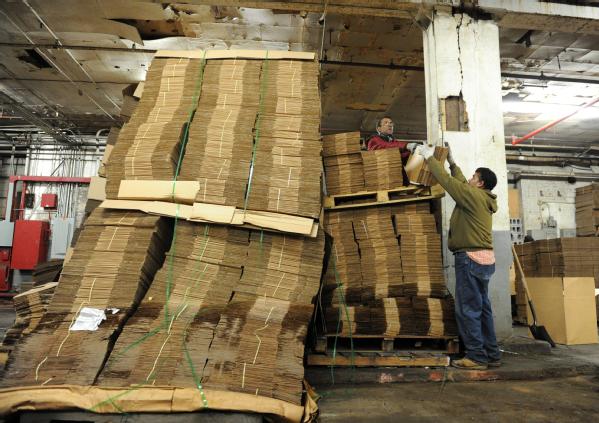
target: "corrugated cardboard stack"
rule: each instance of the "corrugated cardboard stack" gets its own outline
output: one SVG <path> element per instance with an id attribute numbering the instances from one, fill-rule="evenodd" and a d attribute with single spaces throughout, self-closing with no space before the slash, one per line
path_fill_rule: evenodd
<path id="1" fill-rule="evenodd" d="M 395 229 L 402 251 L 402 260 L 404 284 L 404 294 L 409 295 L 428 296 L 444 298 L 447 294 L 443 269 L 441 237 L 437 232 L 434 216 L 430 214 L 418 214 L 408 215 L 394 215 Z"/>
<path id="2" fill-rule="evenodd" d="M 531 278 L 541 277 L 556 278 L 589 277 L 594 278 L 595 286 L 599 289 L 599 237 L 577 237 L 575 238 L 565 238 L 542 240 L 515 245 L 516 251 L 526 277 Z M 521 277 L 517 271 L 516 276 L 516 290 L 517 316 L 520 321 L 526 321 L 526 311 L 527 303 L 525 293 L 521 283 Z"/>
<path id="3" fill-rule="evenodd" d="M 576 190 L 575 204 L 576 208 L 576 233 L 578 237 L 589 236 L 599 236 L 599 183 L 593 183 L 590 185 L 578 188 Z"/>
<path id="4" fill-rule="evenodd" d="M 235 290 L 237 298 L 245 296 L 237 294 L 247 294 L 251 296 L 274 298 L 304 304 L 310 304 L 319 288 L 322 271 L 322 264 L 324 248 L 324 235 L 321 231 L 317 239 L 308 239 L 296 236 L 257 232 L 252 232 L 248 256 L 244 263 L 244 270 L 243 275 Z"/>
<path id="5" fill-rule="evenodd" d="M 179 180 L 196 180 L 200 182 L 200 188 L 196 195 L 195 201 L 199 202 L 243 207 L 247 181 L 249 176 L 253 142 L 253 130 L 259 108 L 261 60 L 211 60 L 206 63 L 203 74 L 199 103 L 190 128 Z"/>
<path id="6" fill-rule="evenodd" d="M 555 342 L 569 345 L 574 344 L 597 343 L 597 306 L 594 289 L 599 286 L 599 237 L 578 237 L 541 240 L 515 246 L 517 255 L 523 265 L 523 269 L 532 298 L 539 323 L 545 326 Z M 527 308 L 527 301 L 520 275 L 517 274 L 516 282 L 517 296 L 517 319 L 522 323 L 529 323 L 532 318 Z"/>
<path id="7" fill-rule="evenodd" d="M 316 218 L 321 212 L 321 176 L 322 170 L 320 133 L 320 99 L 318 85 L 319 66 L 315 61 L 279 60 L 263 62 L 260 82 L 261 106 L 255 126 L 255 144 L 256 154 L 254 159 L 251 185 L 248 189 L 248 209 L 278 212 Z"/>
<path id="8" fill-rule="evenodd" d="M 134 310 L 145 293 L 161 263 L 170 235 L 170 228 L 165 219 L 136 212 L 108 211 L 97 208 L 86 222 L 72 257 L 65 266 L 52 300 L 44 317 L 34 332 L 22 339 L 10 360 L 6 376 L 1 383 L 5 386 L 13 386 L 48 383 L 57 384 L 92 384 L 111 345 L 111 339 Z M 106 312 L 106 320 L 95 330 L 71 330 L 87 307 Z"/>
<path id="9" fill-rule="evenodd" d="M 399 245 L 394 233 L 391 217 L 386 210 L 382 210 L 375 208 L 366 208 L 355 214 L 353 222 L 355 237 L 359 247 L 363 282 L 362 283 L 362 303 L 372 300 L 399 296 L 403 294 L 403 282 L 402 263 Z"/>
<path id="10" fill-rule="evenodd" d="M 327 307 L 325 315 L 326 327 L 331 328 L 336 332 L 339 326 L 339 336 L 360 335 L 377 335 L 383 337 L 412 336 L 430 336 L 434 337 L 451 336 L 457 334 L 457 328 L 454 313 L 455 306 L 452 298 L 435 298 L 402 296 L 373 301 L 366 305 L 339 307 Z"/>
<path id="11" fill-rule="evenodd" d="M 118 140 L 106 165 L 107 182 L 106 187 L 106 198 L 116 198 L 121 180 L 172 180 L 179 155 L 180 139 L 184 125 L 193 109 L 197 93 L 195 89 L 201 66 L 201 60 L 178 58 L 155 58 L 152 62 L 146 78 L 143 95 L 130 120 L 119 132 Z"/>
<path id="12" fill-rule="evenodd" d="M 36 329 L 42 318 L 53 295 L 58 282 L 50 282 L 14 296 L 13 299 L 16 315 L 15 321 L 12 327 L 6 331 L 2 344 L 2 351 L 9 354 L 21 337 L 30 333 Z"/>
<path id="13" fill-rule="evenodd" d="M 362 273 L 358 245 L 355 240 L 352 221 L 353 217 L 353 211 L 336 212 L 332 211 L 325 214 L 324 230 L 333 238 L 329 260 L 323 283 L 322 300 L 325 304 L 357 304 L 361 303 L 362 293 Z"/>
<path id="14" fill-rule="evenodd" d="M 226 308 L 216 329 L 214 339 L 211 345 L 204 375 L 204 387 L 210 388 L 247 393 L 280 399 L 299 405 L 302 397 L 303 361 L 303 341 L 306 337 L 308 325 L 314 306 L 303 304 L 297 304 L 271 298 L 259 297 L 248 301 L 232 301 Z"/>
<path id="15" fill-rule="evenodd" d="M 163 266 L 157 274 L 151 287 L 135 314 L 130 318 L 118 339 L 112 354 L 99 378 L 99 384 L 103 386 L 126 386 L 132 384 L 151 384 L 181 386 L 195 385 L 194 372 L 196 367 L 201 377 L 214 329 L 241 276 L 241 267 L 247 253 L 248 243 L 248 230 L 178 222 L 174 241 Z"/>
<path id="16" fill-rule="evenodd" d="M 206 388 L 237 391 L 272 397 L 299 404 L 301 400 L 301 385 L 303 377 L 303 345 L 313 308 L 311 303 L 318 290 L 323 257 L 324 237 L 309 238 L 179 222 L 175 242 L 145 299 L 127 323 L 99 380 L 101 386 L 126 386 L 132 384 L 151 384 L 177 386 L 197 386 L 200 382 Z"/>
<path id="17" fill-rule="evenodd" d="M 326 213 L 325 228 L 333 238 L 332 254 L 337 253 L 337 278 L 331 273 L 331 262 L 328 267 L 321 300 L 324 305 L 324 323 L 328 334 L 335 334 L 340 327 L 339 335 L 375 335 L 391 337 L 401 335 L 426 336 L 454 336 L 456 332 L 453 301 L 447 294 L 442 266 L 440 238 L 436 230 L 436 224 L 427 202 L 404 205 L 383 206 L 341 211 L 330 211 Z M 362 278 L 354 279 L 360 269 Z M 360 245 L 357 252 L 355 244 Z"/>
<path id="18" fill-rule="evenodd" d="M 404 184 L 403 173 L 402 174 L 403 167 L 401 154 L 398 148 L 386 149 L 368 151 L 362 151 L 361 153 L 364 169 L 365 187 L 367 191 L 387 190 L 400 187 Z"/>
<path id="19" fill-rule="evenodd" d="M 327 194 L 333 195 L 359 192 L 365 190 L 365 186 L 364 171 L 361 153 L 359 132 L 353 132 L 323 136 L 323 151 L 326 180 Z"/>

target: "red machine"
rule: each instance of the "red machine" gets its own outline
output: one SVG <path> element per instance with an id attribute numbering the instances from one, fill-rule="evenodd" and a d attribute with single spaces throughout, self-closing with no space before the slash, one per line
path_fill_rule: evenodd
<path id="1" fill-rule="evenodd" d="M 15 224 L 13 240 L 12 253 L 10 264 L 11 269 L 26 270 L 33 270 L 40 262 L 45 262 L 47 258 L 50 227 L 48 221 L 34 220 L 17 220 Z"/>
<path id="2" fill-rule="evenodd" d="M 14 277 L 11 272 L 31 271 L 40 263 L 47 260 L 50 232 L 50 222 L 39 220 L 25 220 L 26 196 L 31 195 L 28 191 L 28 184 L 35 183 L 70 183 L 89 184 L 91 178 L 55 177 L 29 176 L 9 176 L 9 183 L 5 219 L 0 221 L 0 296 L 11 295 L 6 293 L 12 288 L 11 281 Z M 41 206 L 46 209 L 56 209 L 58 205 L 58 198 L 56 194 L 42 194 Z M 17 195 L 17 184 L 21 184 L 19 191 L 21 196 Z"/>

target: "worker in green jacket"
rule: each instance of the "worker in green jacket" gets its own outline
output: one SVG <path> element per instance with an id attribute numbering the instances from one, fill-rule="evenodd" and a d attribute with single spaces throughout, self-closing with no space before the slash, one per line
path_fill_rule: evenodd
<path id="1" fill-rule="evenodd" d="M 488 295 L 488 283 L 495 270 L 495 258 L 493 249 L 492 226 L 492 216 L 497 210 L 496 195 L 490 192 L 497 184 L 497 177 L 490 169 L 483 167 L 477 168 L 470 180 L 466 179 L 449 151 L 448 162 L 450 166 L 451 177 L 440 163 L 433 157 L 434 147 L 425 145 L 417 147 L 416 152 L 424 157 L 430 171 L 444 189 L 454 200 L 456 204 L 451 216 L 447 247 L 454 253 L 455 263 L 456 286 L 455 291 L 456 317 L 459 333 L 464 343 L 466 351 L 463 359 L 451 361 L 453 367 L 472 370 L 485 370 L 489 366 L 496 367 L 501 364 L 501 355 L 496 339 L 491 305 Z"/>

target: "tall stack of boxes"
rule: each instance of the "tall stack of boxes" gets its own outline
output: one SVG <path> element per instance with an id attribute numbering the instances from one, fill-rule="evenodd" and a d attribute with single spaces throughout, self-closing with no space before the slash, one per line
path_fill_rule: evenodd
<path id="1" fill-rule="evenodd" d="M 222 226 L 149 215 L 142 212 L 99 208 L 88 218 L 44 318 L 31 333 L 23 337 L 9 364 L 2 386 L 74 384 L 118 387 L 158 385 L 241 392 L 282 400 L 300 408 L 303 395 L 303 348 L 323 268 L 324 236 L 321 230 L 308 236 L 268 232 L 257 228 Z M 268 52 L 210 51 L 211 59 L 198 59 L 188 52 L 166 53 L 177 57 L 156 57 L 151 65 L 142 98 L 128 123 L 122 129 L 106 165 L 108 198 L 117 198 L 122 180 L 173 181 L 176 177 L 200 183 L 195 201 L 316 218 L 321 210 L 320 184 L 322 179 L 318 64 L 306 54 L 280 53 L 269 59 Z"/>
<path id="2" fill-rule="evenodd" d="M 324 327 L 327 335 L 354 336 L 362 335 L 387 337 L 406 336 L 454 336 L 457 332 L 454 316 L 454 305 L 446 287 L 442 263 L 441 244 L 430 202 L 422 201 L 404 205 L 383 203 L 375 206 L 327 210 L 325 214 L 325 231 L 332 237 L 331 254 L 323 285 L 321 300 L 324 310 Z M 403 184 L 402 163 L 399 149 L 361 152 L 366 191 L 399 189 Z M 339 174 L 339 161 L 327 160 L 327 154 L 356 154 L 359 150 L 359 137 L 357 133 L 324 136 L 325 169 L 328 193 L 349 194 L 355 191 L 348 178 L 341 180 L 334 178 L 331 183 L 329 176 Z M 426 168 L 420 176 L 427 177 Z"/>

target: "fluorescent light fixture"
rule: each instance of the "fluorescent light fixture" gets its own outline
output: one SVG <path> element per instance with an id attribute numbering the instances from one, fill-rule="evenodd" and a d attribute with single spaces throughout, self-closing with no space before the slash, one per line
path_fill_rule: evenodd
<path id="1" fill-rule="evenodd" d="M 548 121 L 557 119 L 575 111 L 582 106 L 562 105 L 544 103 L 521 101 L 504 101 L 502 104 L 503 113 L 536 114 L 540 114 L 533 120 L 542 121 Z M 568 119 L 570 120 L 582 120 L 599 119 L 599 107 L 592 106 L 582 110 Z"/>

